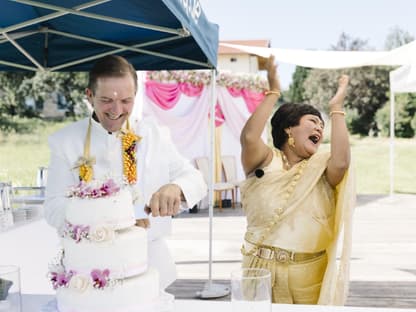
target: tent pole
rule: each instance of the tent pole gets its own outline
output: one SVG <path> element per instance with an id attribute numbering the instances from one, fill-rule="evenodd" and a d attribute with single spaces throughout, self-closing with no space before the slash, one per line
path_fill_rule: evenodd
<path id="1" fill-rule="evenodd" d="M 395 95 L 394 91 L 392 87 L 392 76 L 390 71 L 390 151 L 389 155 L 390 165 L 390 187 L 389 192 L 390 196 L 393 196 L 394 192 L 394 149 L 395 127 Z"/>
<path id="2" fill-rule="evenodd" d="M 209 275 L 208 282 L 204 286 L 203 290 L 197 292 L 197 296 L 203 299 L 225 297 L 230 293 L 230 289 L 227 285 L 216 284 L 212 283 L 212 240 L 213 218 L 214 190 L 213 190 L 215 171 L 215 109 L 217 96 L 216 95 L 216 69 L 211 69 L 211 82 L 210 115 L 209 123 L 210 131 L 210 150 L 209 176 L 208 195 L 209 223 Z"/>

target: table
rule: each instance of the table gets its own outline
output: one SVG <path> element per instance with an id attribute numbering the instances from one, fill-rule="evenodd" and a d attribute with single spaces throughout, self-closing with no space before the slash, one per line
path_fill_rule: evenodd
<path id="1" fill-rule="evenodd" d="M 40 205 L 44 203 L 45 199 L 45 197 L 41 195 L 33 195 L 31 196 L 15 196 L 13 199 L 13 203 L 24 204 L 31 205 L 29 204 L 36 205 Z"/>
<path id="2" fill-rule="evenodd" d="M 272 312 L 416 312 L 416 309 L 405 309 L 383 308 L 346 307 L 332 306 L 321 306 L 299 305 L 273 304 L 272 307 Z M 201 300 L 175 300 L 175 307 L 173 312 L 192 312 L 196 311 L 201 312 L 231 312 L 231 303 L 223 301 Z M 51 295 L 44 295 L 40 294 L 30 295 L 22 295 L 23 307 L 23 312 L 39 312 L 43 306 L 55 298 Z"/>
<path id="3" fill-rule="evenodd" d="M 43 204 L 43 203 L 45 199 L 45 187 L 13 187 L 13 193 L 15 194 L 13 197 L 13 203 L 24 204 Z M 20 193 L 25 193 L 22 195 L 16 195 Z"/>

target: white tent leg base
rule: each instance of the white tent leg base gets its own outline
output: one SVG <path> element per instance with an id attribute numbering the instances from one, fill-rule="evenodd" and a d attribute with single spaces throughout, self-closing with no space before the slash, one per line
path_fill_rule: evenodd
<path id="1" fill-rule="evenodd" d="M 230 294 L 230 287 L 225 285 L 218 284 L 214 284 L 210 281 L 208 281 L 205 285 L 203 290 L 197 292 L 196 294 L 198 298 L 205 299 L 218 298 L 226 296 Z"/>

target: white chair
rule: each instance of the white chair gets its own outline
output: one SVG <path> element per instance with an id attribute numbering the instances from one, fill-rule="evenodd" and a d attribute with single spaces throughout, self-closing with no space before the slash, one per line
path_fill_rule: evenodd
<path id="1" fill-rule="evenodd" d="M 218 206 L 221 212 L 222 210 L 222 195 L 224 191 L 227 194 L 228 191 L 231 191 L 232 197 L 232 202 L 231 202 L 233 209 L 235 206 L 234 190 L 234 186 L 232 183 L 224 182 L 216 182 L 213 186 L 214 193 L 218 193 L 220 194 L 220 198 Z M 196 167 L 200 170 L 207 184 L 209 183 L 209 161 L 208 157 L 197 157 L 199 158 L 195 158 Z"/>
<path id="2" fill-rule="evenodd" d="M 222 155 L 221 157 L 223 169 L 224 170 L 225 182 L 230 183 L 234 185 L 233 192 L 234 193 L 233 198 L 237 199 L 237 194 L 240 182 L 238 179 L 237 174 L 237 170 L 236 159 L 234 155 Z"/>

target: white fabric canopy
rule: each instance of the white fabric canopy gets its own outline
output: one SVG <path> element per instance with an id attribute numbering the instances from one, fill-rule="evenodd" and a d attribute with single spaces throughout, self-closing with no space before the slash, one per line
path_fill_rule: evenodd
<path id="1" fill-rule="evenodd" d="M 400 67 L 395 70 L 390 72 L 390 87 L 393 92 L 397 93 L 416 92 L 416 64 L 413 65 L 405 65 Z"/>
<path id="2" fill-rule="evenodd" d="M 328 69 L 346 68 L 377 65 L 381 65 L 392 66 L 413 64 L 416 56 L 416 40 L 410 43 L 389 51 L 333 51 L 290 49 L 272 48 L 268 48 L 222 43 L 219 44 L 253 54 L 258 55 L 263 57 L 267 57 L 271 54 L 275 55 L 276 60 L 280 62 L 292 64 L 305 67 Z"/>

